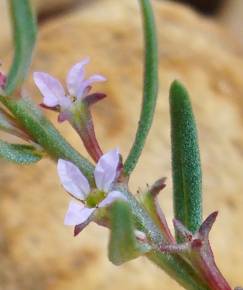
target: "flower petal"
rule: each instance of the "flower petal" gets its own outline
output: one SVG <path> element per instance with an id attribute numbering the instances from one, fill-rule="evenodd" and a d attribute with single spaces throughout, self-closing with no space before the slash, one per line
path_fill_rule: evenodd
<path id="1" fill-rule="evenodd" d="M 76 95 L 78 99 L 82 99 L 86 96 L 85 92 L 87 88 L 88 88 L 95 82 L 102 82 L 106 81 L 106 78 L 103 76 L 98 74 L 94 74 L 96 75 L 93 75 L 89 78 L 88 79 L 83 81 L 81 85 L 79 87 Z"/>
<path id="2" fill-rule="evenodd" d="M 127 201 L 126 197 L 120 192 L 118 191 L 113 191 L 109 193 L 108 194 L 105 199 L 102 200 L 98 205 L 99 208 L 108 206 L 116 200 L 121 199 L 125 201 Z"/>
<path id="3" fill-rule="evenodd" d="M 73 195 L 75 197 L 81 200 L 84 200 L 90 191 L 90 188 L 89 183 L 87 179 L 78 168 L 72 163 L 68 161 L 59 158 L 57 168 L 59 177 L 60 177 L 61 182 L 66 191 Z"/>
<path id="4" fill-rule="evenodd" d="M 63 87 L 59 81 L 55 78 L 48 74 L 43 72 L 34 72 L 33 77 L 36 85 L 44 97 L 43 101 L 44 105 L 48 106 L 49 107 L 54 107 L 60 104 L 59 101 L 61 98 L 65 97 L 65 93 Z"/>
<path id="5" fill-rule="evenodd" d="M 113 150 L 112 150 L 101 156 L 96 166 L 94 173 L 96 184 L 98 188 L 99 189 L 108 192 L 112 184 L 117 176 L 117 168 L 119 163 L 120 157 L 118 148 L 117 148 Z"/>
<path id="6" fill-rule="evenodd" d="M 67 76 L 67 78 L 66 80 L 69 93 L 72 96 L 77 96 L 80 86 L 82 86 L 83 81 L 84 79 L 85 71 L 84 69 L 85 65 L 89 63 L 89 58 L 85 58 L 80 62 L 74 65 L 70 70 Z"/>
<path id="7" fill-rule="evenodd" d="M 84 205 L 80 203 L 80 204 L 73 201 L 72 200 L 69 204 L 69 206 L 66 215 L 65 214 L 64 224 L 72 226 L 81 224 L 85 222 L 86 222 L 96 209 L 97 208 L 88 208 L 84 206 Z"/>
<path id="8" fill-rule="evenodd" d="M 70 98 L 66 96 L 62 97 L 59 99 L 59 105 L 61 106 L 62 110 L 64 110 L 68 109 L 72 106 L 72 102 Z"/>

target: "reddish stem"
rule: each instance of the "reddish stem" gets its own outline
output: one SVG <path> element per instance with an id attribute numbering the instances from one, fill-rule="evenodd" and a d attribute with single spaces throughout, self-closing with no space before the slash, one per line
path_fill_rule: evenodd
<path id="1" fill-rule="evenodd" d="M 160 207 L 156 196 L 155 198 L 154 196 L 155 205 L 157 216 L 159 220 L 160 224 L 159 223 L 162 232 L 163 232 L 168 242 L 172 243 L 172 244 L 176 243 L 176 242 L 169 228 L 164 214 Z"/>
<path id="2" fill-rule="evenodd" d="M 208 241 L 204 241 L 205 245 L 203 245 L 201 249 L 194 255 L 193 260 L 200 270 L 200 271 L 209 285 L 212 290 L 230 290 L 232 289 L 219 270 L 215 262 L 213 253 L 211 249 L 210 245 Z"/>
<path id="3" fill-rule="evenodd" d="M 169 228 L 164 214 L 159 204 L 158 197 L 159 192 L 163 189 L 165 188 L 166 184 L 165 185 L 166 178 L 161 178 L 154 183 L 150 190 L 150 191 L 152 195 L 155 212 L 154 213 L 157 217 L 158 223 L 160 228 L 168 242 L 174 244 L 176 242 Z"/>
<path id="4" fill-rule="evenodd" d="M 92 120 L 89 120 L 86 125 L 86 127 L 81 130 L 80 133 L 81 138 L 86 149 L 89 154 L 95 162 L 99 162 L 98 161 L 103 154 L 103 153 L 98 143 L 95 133 Z"/>
<path id="5" fill-rule="evenodd" d="M 95 134 L 92 117 L 88 106 L 84 105 L 78 119 L 76 120 L 74 119 L 70 120 L 71 124 L 78 133 L 79 134 L 86 149 L 89 154 L 94 161 L 97 162 L 103 154 L 103 153 L 99 145 Z"/>
<path id="6" fill-rule="evenodd" d="M 181 237 L 186 241 L 181 244 L 177 244 L 161 245 L 159 249 L 163 252 L 172 253 L 176 253 L 185 252 L 193 267 L 193 268 L 197 269 L 203 279 L 207 283 L 211 290 L 231 290 L 230 286 L 221 273 L 218 268 L 215 262 L 214 256 L 209 242 L 209 234 L 212 227 L 216 219 L 218 212 L 214 212 L 208 216 L 208 217 L 202 224 L 199 229 L 195 234 L 191 233 L 179 220 L 174 220 L 174 226 L 177 231 Z"/>

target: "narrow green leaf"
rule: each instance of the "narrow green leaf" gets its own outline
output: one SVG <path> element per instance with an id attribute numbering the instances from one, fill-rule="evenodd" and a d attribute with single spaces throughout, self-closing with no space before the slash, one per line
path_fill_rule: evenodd
<path id="1" fill-rule="evenodd" d="M 174 208 L 175 218 L 181 221 L 190 231 L 195 232 L 201 224 L 202 220 L 202 184 L 200 158 L 196 126 L 189 97 L 185 88 L 177 81 L 172 83 L 170 91 L 170 104 L 171 126 L 172 158 L 173 180 Z"/>
<path id="2" fill-rule="evenodd" d="M 156 105 L 158 89 L 158 57 L 157 44 L 155 24 L 152 7 L 149 0 L 139 0 L 143 17 L 144 30 L 145 50 L 145 63 L 144 78 L 143 99 L 141 111 L 137 130 L 135 139 L 126 161 L 124 165 L 124 171 L 128 176 L 132 172 L 136 165 L 144 147 L 145 143 L 147 137 L 152 124 L 155 107 Z"/>
<path id="3" fill-rule="evenodd" d="M 0 158 L 2 158 L 15 163 L 22 164 L 30 164 L 38 162 L 42 157 L 42 154 L 37 151 L 34 147 L 29 145 L 15 144 L 10 144 L 4 141 L 0 140 Z"/>
<path id="4" fill-rule="evenodd" d="M 36 38 L 36 31 L 37 31 L 35 18 L 32 12 L 31 6 L 28 0 L 9 0 L 10 8 L 10 13 L 12 25 L 14 46 L 15 46 L 15 53 L 12 65 L 9 72 L 5 92 L 6 95 L 11 95 L 15 89 L 21 85 L 25 78 L 27 74 L 31 61 L 32 57 L 32 53 L 34 46 Z"/>
<path id="5" fill-rule="evenodd" d="M 121 201 L 115 201 L 111 208 L 111 230 L 109 246 L 109 258 L 112 263 L 116 265 L 120 265 L 121 264 L 137 257 L 144 253 L 147 249 L 140 246 L 136 240 L 134 229 L 135 231 L 132 214 L 129 206 L 127 202 Z"/>

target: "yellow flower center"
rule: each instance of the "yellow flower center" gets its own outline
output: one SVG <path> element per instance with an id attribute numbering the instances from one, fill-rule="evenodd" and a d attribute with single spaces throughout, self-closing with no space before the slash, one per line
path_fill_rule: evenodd
<path id="1" fill-rule="evenodd" d="M 97 206 L 105 197 L 106 196 L 105 192 L 101 191 L 97 189 L 95 189 L 91 191 L 86 199 L 86 203 L 88 207 L 92 208 Z"/>

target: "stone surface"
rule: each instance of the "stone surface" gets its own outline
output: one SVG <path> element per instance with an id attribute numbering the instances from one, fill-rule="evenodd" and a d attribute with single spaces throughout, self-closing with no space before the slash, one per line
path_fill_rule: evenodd
<path id="1" fill-rule="evenodd" d="M 61 10 L 66 9 L 75 4 L 79 2 L 82 2 L 82 0 L 54 0 L 50 1 L 46 0 L 31 0 L 38 11 L 39 14 L 42 15 L 48 13 L 48 14 L 53 12 L 54 13 Z"/>
<path id="2" fill-rule="evenodd" d="M 161 195 L 161 203 L 170 222 L 172 218 L 170 151 L 168 101 L 169 84 L 176 78 L 184 82 L 189 89 L 198 124 L 204 176 L 204 216 L 217 209 L 221 212 L 210 237 L 218 264 L 229 281 L 233 286 L 242 284 L 243 253 L 242 248 L 243 234 L 242 230 L 243 178 L 243 139 L 242 135 L 243 123 L 243 100 L 243 69 L 242 52 L 235 39 L 214 23 L 179 5 L 154 1 L 159 39 L 160 90 L 155 120 L 144 153 L 131 181 L 131 188 L 135 191 L 138 186 L 145 188 L 146 182 L 150 183 L 162 176 L 168 176 L 168 186 Z M 59 184 L 55 165 L 48 160 L 43 160 L 34 167 L 20 167 L 1 161 L 0 244 L 0 290 L 60 290 L 69 289 L 102 290 L 121 289 L 134 290 L 181 289 L 178 285 L 148 261 L 142 258 L 119 267 L 115 267 L 108 261 L 106 249 L 108 234 L 106 230 L 93 225 L 74 240 L 72 230 L 63 226 L 63 218 L 69 199 Z M 98 72 L 107 76 L 109 81 L 104 85 L 98 87 L 107 93 L 108 98 L 94 107 L 94 114 L 96 121 L 97 134 L 105 151 L 119 144 L 122 152 L 126 157 L 136 127 L 141 99 L 142 75 L 142 32 L 139 11 L 135 1 L 125 0 L 121 1 L 101 0 L 96 3 L 90 3 L 86 8 L 66 15 L 45 23 L 41 29 L 33 69 L 47 71 L 64 81 L 66 72 L 71 65 L 87 55 L 91 56 L 92 61 L 88 68 L 89 73 Z M 77 136 L 67 124 L 62 124 L 59 128 L 76 148 L 83 152 L 83 148 Z M 39 102 L 40 97 L 30 77 L 27 87 Z M 57 115 L 50 113 L 50 117 L 55 120 Z"/>
<path id="3" fill-rule="evenodd" d="M 1 25 L 0 42 L 1 40 L 0 49 L 0 62 L 2 62 L 2 58 L 3 54 L 5 54 L 10 45 L 10 38 L 11 40 L 10 33 L 10 26 L 8 16 L 7 1 L 3 0 L 1 0 L 0 3 L 0 13 Z"/>

